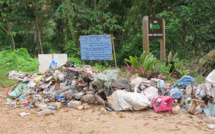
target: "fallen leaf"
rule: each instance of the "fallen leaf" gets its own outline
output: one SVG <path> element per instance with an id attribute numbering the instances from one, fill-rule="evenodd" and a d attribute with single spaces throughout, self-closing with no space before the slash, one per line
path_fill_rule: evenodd
<path id="1" fill-rule="evenodd" d="M 95 132 L 95 130 L 93 129 L 91 129 L 90 132 L 91 133 Z"/>
<path id="2" fill-rule="evenodd" d="M 189 116 L 189 118 L 193 119 L 194 117 L 193 116 Z"/>
<path id="3" fill-rule="evenodd" d="M 145 123 L 142 125 L 146 126 L 150 124 L 149 123 Z"/>
<path id="4" fill-rule="evenodd" d="M 121 118 L 125 118 L 126 117 L 122 115 L 118 116 Z"/>

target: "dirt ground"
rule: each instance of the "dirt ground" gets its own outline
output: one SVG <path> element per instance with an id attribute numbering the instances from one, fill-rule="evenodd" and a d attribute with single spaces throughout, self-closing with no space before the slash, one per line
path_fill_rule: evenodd
<path id="1" fill-rule="evenodd" d="M 177 115 L 173 115 L 169 112 L 156 113 L 151 109 L 135 112 L 107 112 L 106 114 L 102 114 L 99 110 L 101 106 L 93 106 L 88 110 L 81 110 L 81 111 L 74 109 L 65 107 L 59 110 L 55 110 L 52 114 L 45 116 L 37 116 L 35 113 L 35 109 L 15 108 L 4 105 L 6 98 L 6 93 L 7 89 L 0 89 L 0 134 L 45 134 L 49 133 L 56 134 L 91 134 L 89 133 L 98 134 L 158 134 L 156 133 L 163 134 L 203 134 L 213 134 L 215 129 L 210 129 L 207 127 L 205 122 L 201 119 L 201 115 L 191 115 L 187 113 L 181 112 Z M 32 113 L 32 114 L 22 117 L 17 114 L 22 112 Z"/>

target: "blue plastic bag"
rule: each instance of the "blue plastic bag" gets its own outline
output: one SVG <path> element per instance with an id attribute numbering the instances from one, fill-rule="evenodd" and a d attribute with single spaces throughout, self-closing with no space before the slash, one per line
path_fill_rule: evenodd
<path id="1" fill-rule="evenodd" d="M 52 61 L 49 67 L 49 68 L 53 68 L 51 67 L 53 66 L 57 67 L 57 62 L 53 60 Z"/>
<path id="2" fill-rule="evenodd" d="M 180 87 L 186 88 L 189 84 L 192 85 L 192 84 L 197 85 L 195 82 L 195 78 L 193 78 L 193 77 L 188 75 L 184 75 L 184 76 L 177 80 L 177 82 L 174 86 L 178 85 Z"/>
<path id="3" fill-rule="evenodd" d="M 160 80 L 157 84 L 157 88 L 161 89 L 162 92 L 166 92 L 167 89 L 163 89 L 163 87 L 167 86 L 166 85 L 164 81 L 162 80 Z"/>
<path id="4" fill-rule="evenodd" d="M 171 96 L 172 94 L 174 94 L 173 99 L 179 99 L 182 96 L 182 92 L 180 91 L 180 89 L 177 88 L 174 88 L 170 90 L 168 96 Z M 175 94 L 174 93 L 175 93 Z"/>
<path id="5" fill-rule="evenodd" d="M 56 95 L 56 99 L 59 101 L 61 101 L 63 99 L 64 102 L 66 102 L 66 97 L 64 97 L 60 95 Z"/>
<path id="6" fill-rule="evenodd" d="M 204 113 L 207 115 L 211 116 L 215 116 L 215 104 L 213 104 L 209 102 L 208 103 L 208 107 L 204 108 Z"/>

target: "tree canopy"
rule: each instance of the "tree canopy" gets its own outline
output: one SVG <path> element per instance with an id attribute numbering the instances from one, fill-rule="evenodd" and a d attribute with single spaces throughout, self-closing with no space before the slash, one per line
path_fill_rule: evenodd
<path id="1" fill-rule="evenodd" d="M 71 57 L 80 58 L 80 48 L 79 37 L 82 35 L 88 35 L 111 34 L 116 38 L 115 41 L 116 55 L 118 64 L 122 64 L 124 59 L 130 55 L 136 55 L 140 56 L 143 50 L 142 39 L 142 20 L 144 16 L 148 16 L 164 18 L 166 26 L 166 41 L 167 55 L 170 51 L 178 54 L 180 58 L 200 57 L 211 50 L 215 47 L 215 15 L 214 11 L 215 7 L 215 0 L 131 0 L 59 0 L 2 0 L 0 3 L 0 50 L 13 50 L 17 48 L 27 48 L 28 52 L 33 56 L 36 56 L 41 53 L 66 53 Z M 150 50 L 155 56 L 159 57 L 159 40 L 150 40 Z"/>

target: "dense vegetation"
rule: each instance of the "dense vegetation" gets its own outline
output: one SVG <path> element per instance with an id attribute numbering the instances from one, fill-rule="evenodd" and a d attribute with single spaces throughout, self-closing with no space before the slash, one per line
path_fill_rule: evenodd
<path id="1" fill-rule="evenodd" d="M 215 20 L 214 18 L 215 0 L 131 0 L 77 0 L 36 0 L 32 1 L 26 0 L 0 0 L 0 49 L 12 50 L 18 48 L 26 48 L 32 56 L 37 56 L 38 53 L 66 53 L 70 56 L 80 58 L 79 39 L 80 35 L 112 34 L 116 37 L 115 44 L 117 57 L 117 61 L 120 65 L 124 63 L 123 59 L 131 55 L 136 55 L 140 56 L 142 52 L 142 38 L 141 21 L 144 16 L 164 17 L 166 24 L 166 40 L 167 54 L 171 51 L 174 53 L 178 53 L 180 58 L 187 58 L 191 56 L 201 56 L 213 49 L 215 44 Z M 159 57 L 159 40 L 151 40 L 150 45 L 150 51 L 157 57 Z"/>

